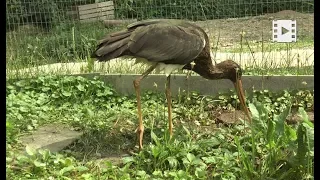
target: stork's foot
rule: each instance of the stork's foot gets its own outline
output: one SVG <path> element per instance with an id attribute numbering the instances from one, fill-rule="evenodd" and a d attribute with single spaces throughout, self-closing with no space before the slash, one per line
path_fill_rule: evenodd
<path id="1" fill-rule="evenodd" d="M 136 130 L 138 141 L 139 139 L 139 151 L 143 149 L 143 138 L 144 130 L 144 126 L 142 125 L 143 126 L 138 126 L 137 130 Z"/>

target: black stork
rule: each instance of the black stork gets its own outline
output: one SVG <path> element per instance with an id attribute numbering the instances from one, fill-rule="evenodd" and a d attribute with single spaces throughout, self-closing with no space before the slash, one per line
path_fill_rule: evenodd
<path id="1" fill-rule="evenodd" d="M 124 56 L 135 57 L 137 62 L 143 62 L 150 66 L 144 73 L 133 81 L 136 94 L 139 123 L 137 130 L 139 141 L 139 149 L 142 150 L 142 144 L 144 129 L 142 118 L 140 94 L 140 82 L 143 79 L 156 68 L 163 70 L 167 77 L 166 84 L 166 95 L 168 106 L 169 130 L 171 138 L 172 134 L 172 115 L 170 84 L 170 74 L 177 69 L 184 69 L 191 70 L 203 77 L 210 80 L 223 79 L 230 79 L 235 86 L 242 108 L 251 123 L 251 117 L 247 107 L 241 81 L 242 71 L 238 64 L 231 60 L 227 60 L 217 64 L 213 65 L 211 57 L 209 40 L 208 36 L 204 30 L 192 22 L 168 19 L 158 19 L 156 20 L 149 20 L 139 21 L 128 25 L 126 29 L 118 32 L 112 33 L 99 41 L 97 48 L 92 55 L 92 58 L 96 58 L 99 61 L 105 61 Z"/>

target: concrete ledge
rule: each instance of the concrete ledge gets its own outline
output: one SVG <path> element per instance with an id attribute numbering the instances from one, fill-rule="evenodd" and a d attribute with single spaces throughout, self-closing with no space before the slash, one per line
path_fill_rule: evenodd
<path id="1" fill-rule="evenodd" d="M 281 91 L 286 89 L 290 90 L 295 89 L 306 89 L 313 90 L 314 86 L 314 76 L 243 76 L 242 80 L 244 88 L 248 93 L 252 92 L 252 89 L 259 90 L 263 90 L 267 89 L 274 92 Z M 207 95 L 216 95 L 220 92 L 227 92 L 231 89 L 234 89 L 234 87 L 230 80 L 209 80 L 205 79 L 200 76 L 192 76 L 186 79 L 186 75 L 172 75 L 171 82 L 171 90 L 173 95 L 176 95 L 179 91 L 186 90 L 199 92 L 200 94 Z M 134 94 L 133 80 L 140 75 L 134 74 L 127 74 L 123 75 L 119 74 L 100 74 L 100 79 L 105 82 L 111 84 L 116 90 L 118 92 L 122 94 Z M 164 93 L 166 77 L 165 75 L 148 75 L 145 79 L 141 81 L 141 91 L 151 91 Z M 78 74 L 72 76 L 82 76 L 91 79 L 98 74 Z"/>
<path id="2" fill-rule="evenodd" d="M 304 75 L 302 76 L 242 76 L 243 87 L 248 93 L 252 92 L 252 89 L 259 90 L 264 90 L 266 89 L 275 92 L 284 90 L 303 89 L 314 90 L 314 75 Z M 179 91 L 195 91 L 201 94 L 206 95 L 217 95 L 218 93 L 229 92 L 230 89 L 234 89 L 234 87 L 230 80 L 208 80 L 201 77 L 202 76 L 194 75 L 188 78 L 187 80 L 186 75 L 177 75 L 173 74 L 171 80 L 171 87 L 172 95 L 177 95 Z M 135 93 L 133 85 L 133 80 L 141 75 L 136 74 L 113 74 L 91 73 L 84 73 L 80 74 L 60 75 L 63 76 L 81 76 L 90 79 L 92 79 L 97 76 L 103 81 L 113 86 L 117 92 L 126 95 Z M 164 93 L 165 87 L 166 77 L 165 75 L 151 74 L 141 81 L 141 92 L 150 91 Z M 12 82 L 18 79 L 10 79 L 7 81 Z"/>

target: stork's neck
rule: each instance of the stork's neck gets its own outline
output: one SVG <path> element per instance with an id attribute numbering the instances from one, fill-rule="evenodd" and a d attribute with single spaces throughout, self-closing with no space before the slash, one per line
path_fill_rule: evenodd
<path id="1" fill-rule="evenodd" d="M 204 37 L 206 41 L 206 45 L 203 50 L 197 57 L 193 62 L 196 64 L 193 66 L 190 64 L 188 64 L 182 68 L 185 69 L 191 70 L 195 72 L 201 76 L 207 79 L 212 79 L 210 80 L 219 79 L 223 79 L 228 78 L 224 76 L 226 75 L 223 70 L 217 66 L 214 66 L 212 62 L 211 56 L 210 49 L 209 39 L 205 32 L 200 27 L 200 29 L 203 33 L 205 37 Z"/>
<path id="2" fill-rule="evenodd" d="M 201 76 L 207 79 L 212 79 L 210 80 L 218 79 L 222 79 L 226 78 L 224 76 L 223 70 L 218 67 L 219 66 L 214 66 L 212 63 L 210 56 L 207 56 L 207 58 L 196 59 L 194 60 L 195 66 L 194 64 L 193 68 L 191 64 L 186 65 L 183 69 L 186 69 L 191 70 L 195 72 Z"/>
<path id="3" fill-rule="evenodd" d="M 192 70 L 201 76 L 207 79 L 213 80 L 216 79 L 225 79 L 223 71 L 216 66 L 215 67 L 212 63 L 210 64 L 196 64 Z"/>

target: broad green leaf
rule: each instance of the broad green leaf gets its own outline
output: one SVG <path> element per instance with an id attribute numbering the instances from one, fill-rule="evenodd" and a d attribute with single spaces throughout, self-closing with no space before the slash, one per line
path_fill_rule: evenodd
<path id="1" fill-rule="evenodd" d="M 191 162 L 195 160 L 196 158 L 194 154 L 190 153 L 189 153 L 186 155 L 189 162 Z"/>
<path id="2" fill-rule="evenodd" d="M 12 126 L 10 122 L 8 121 L 6 121 L 6 128 L 12 128 Z"/>
<path id="3" fill-rule="evenodd" d="M 64 162 L 64 165 L 67 166 L 71 166 L 73 162 L 73 160 L 69 157 L 67 157 Z"/>
<path id="4" fill-rule="evenodd" d="M 126 164 L 130 162 L 134 162 L 135 161 L 133 157 L 129 156 L 130 157 L 126 157 L 122 158 L 123 163 Z"/>
<path id="5" fill-rule="evenodd" d="M 308 151 L 313 151 L 314 149 L 314 128 L 309 126 L 307 123 L 302 122 L 302 126 L 304 126 L 306 131 L 306 135 L 308 147 Z"/>
<path id="6" fill-rule="evenodd" d="M 290 105 L 285 109 L 284 110 L 284 111 L 278 115 L 276 115 L 274 116 L 274 120 L 276 124 L 275 127 L 275 132 L 278 137 L 277 138 L 277 139 L 281 138 L 281 136 L 285 133 L 284 130 L 285 123 L 286 119 L 288 116 L 291 110 L 291 105 Z"/>
<path id="7" fill-rule="evenodd" d="M 313 123 L 309 120 L 309 117 L 306 112 L 301 106 L 298 111 L 299 112 L 299 116 L 302 118 L 303 122 L 307 124 L 311 127 L 314 127 Z"/>
<path id="8" fill-rule="evenodd" d="M 50 155 L 50 151 L 46 149 L 40 149 L 39 151 L 40 152 L 38 153 L 42 155 L 42 159 L 48 159 Z"/>
<path id="9" fill-rule="evenodd" d="M 29 130 L 33 130 L 34 129 L 33 126 L 29 125 L 27 125 L 27 129 Z"/>
<path id="10" fill-rule="evenodd" d="M 296 130 L 289 126 L 285 126 L 286 135 L 291 141 L 295 141 L 297 138 L 297 134 Z"/>
<path id="11" fill-rule="evenodd" d="M 141 170 L 137 171 L 137 174 L 135 175 L 142 177 L 146 176 L 147 173 L 145 171 Z"/>
<path id="12" fill-rule="evenodd" d="M 64 168 L 59 171 L 60 176 L 61 175 L 64 175 L 66 173 L 74 170 L 76 168 L 72 165 L 69 166 Z"/>
<path id="13" fill-rule="evenodd" d="M 195 174 L 197 178 L 201 178 L 205 177 L 206 173 L 206 171 L 202 169 L 198 168 L 196 168 Z"/>
<path id="14" fill-rule="evenodd" d="M 29 109 L 23 106 L 22 106 L 18 109 L 22 112 L 29 112 Z"/>
<path id="15" fill-rule="evenodd" d="M 182 126 L 184 130 L 187 134 L 189 137 L 191 135 L 189 130 L 184 126 Z"/>
<path id="16" fill-rule="evenodd" d="M 14 90 L 15 88 L 15 87 L 11 85 L 8 85 L 5 87 L 11 90 Z"/>
<path id="17" fill-rule="evenodd" d="M 180 169 L 177 173 L 178 177 L 186 177 L 187 175 L 187 173 L 185 171 L 181 170 Z"/>
<path id="18" fill-rule="evenodd" d="M 209 156 L 211 157 L 202 157 L 202 159 L 203 159 L 205 163 L 209 164 L 213 164 L 217 163 L 217 161 L 215 157 L 213 156 Z"/>
<path id="19" fill-rule="evenodd" d="M 267 138 L 268 147 L 271 148 L 273 148 L 275 144 L 274 142 L 276 141 L 274 141 L 275 131 L 275 122 L 274 122 L 270 120 L 268 122 Z"/>
<path id="20" fill-rule="evenodd" d="M 151 174 L 155 176 L 160 176 L 161 177 L 163 175 L 162 172 L 163 171 L 157 170 L 156 170 Z"/>
<path id="21" fill-rule="evenodd" d="M 101 90 L 98 90 L 96 95 L 99 97 L 104 96 L 104 92 L 103 94 Z"/>
<path id="22" fill-rule="evenodd" d="M 189 167 L 190 162 L 187 158 L 183 158 L 182 160 L 184 165 L 187 166 L 188 165 Z"/>
<path id="23" fill-rule="evenodd" d="M 23 162 L 28 162 L 30 159 L 26 156 L 22 155 L 18 155 L 17 158 L 18 161 Z"/>
<path id="24" fill-rule="evenodd" d="M 252 119 L 256 119 L 255 120 L 259 119 L 259 113 L 255 105 L 251 103 L 249 104 L 249 108 L 250 110 L 252 115 Z"/>
<path id="25" fill-rule="evenodd" d="M 95 114 L 94 113 L 91 109 L 87 108 L 86 107 L 87 115 L 90 117 L 94 117 Z"/>
<path id="26" fill-rule="evenodd" d="M 105 167 L 112 168 L 112 163 L 110 161 L 106 161 L 104 164 L 107 166 Z"/>
<path id="27" fill-rule="evenodd" d="M 52 89 L 48 87 L 43 87 L 40 89 L 44 92 L 46 92 L 50 90 Z"/>
<path id="28" fill-rule="evenodd" d="M 298 161 L 296 161 L 302 164 L 305 164 L 306 159 L 306 155 L 308 151 L 308 145 L 307 138 L 306 129 L 301 123 L 298 128 L 298 133 L 297 140 L 298 144 L 297 157 Z"/>
<path id="29" fill-rule="evenodd" d="M 163 150 L 161 150 L 159 155 L 159 159 L 166 159 L 167 156 L 168 158 L 169 152 L 170 151 Z M 159 149 L 163 149 L 163 148 L 159 146 L 158 145 Z"/>
<path id="30" fill-rule="evenodd" d="M 197 165 L 203 165 L 203 163 L 201 159 L 197 158 L 195 158 L 192 162 L 192 164 Z"/>
<path id="31" fill-rule="evenodd" d="M 28 155 L 32 156 L 36 154 L 36 150 L 28 145 L 27 144 L 25 149 Z"/>
<path id="32" fill-rule="evenodd" d="M 75 169 L 80 172 L 86 171 L 89 170 L 86 166 L 77 166 Z"/>
<path id="33" fill-rule="evenodd" d="M 178 165 L 178 160 L 174 157 L 168 157 L 167 160 L 169 162 L 169 166 L 172 168 L 176 168 Z"/>
<path id="34" fill-rule="evenodd" d="M 151 132 L 151 137 L 153 141 L 154 141 L 157 146 L 161 145 L 160 144 L 159 140 L 155 133 L 152 131 Z"/>
<path id="35" fill-rule="evenodd" d="M 211 139 L 207 139 L 201 140 L 198 142 L 199 146 L 206 148 L 209 147 L 214 147 L 220 145 L 221 143 L 218 138 L 214 137 L 209 138 Z"/>
<path id="36" fill-rule="evenodd" d="M 176 172 L 173 172 L 171 171 L 167 174 L 170 175 L 172 177 L 176 177 L 177 178 L 178 177 Z"/>
<path id="37" fill-rule="evenodd" d="M 76 86 L 78 90 L 84 92 L 85 90 L 84 86 L 81 84 L 79 84 Z"/>
<path id="38" fill-rule="evenodd" d="M 94 180 L 93 175 L 92 173 L 84 173 L 86 174 L 82 174 L 81 177 L 82 177 L 86 180 Z"/>
<path id="39" fill-rule="evenodd" d="M 253 172 L 254 170 L 253 165 L 250 158 L 248 156 L 246 151 L 245 151 L 240 143 L 239 139 L 236 135 L 235 137 L 235 141 L 238 149 L 238 152 L 240 152 L 241 162 L 246 169 L 248 171 Z"/>
<path id="40" fill-rule="evenodd" d="M 253 126 L 256 131 L 260 131 L 266 129 L 267 127 L 266 122 L 267 114 L 266 110 L 261 103 L 256 101 L 253 105 L 252 103 L 249 104 L 249 108 L 252 114 L 252 121 Z"/>
<path id="41" fill-rule="evenodd" d="M 71 92 L 66 91 L 62 91 L 62 95 L 68 97 L 70 97 L 72 95 Z"/>
<path id="42" fill-rule="evenodd" d="M 46 163 L 43 163 L 36 160 L 33 161 L 35 162 L 33 162 L 36 167 L 45 167 L 46 165 Z"/>
<path id="43" fill-rule="evenodd" d="M 27 85 L 27 82 L 25 80 L 21 80 L 15 83 L 15 84 L 20 87 L 23 87 Z"/>
<path id="44" fill-rule="evenodd" d="M 157 158 L 161 152 L 162 148 L 159 146 L 152 146 L 151 148 L 152 154 L 154 158 Z"/>

